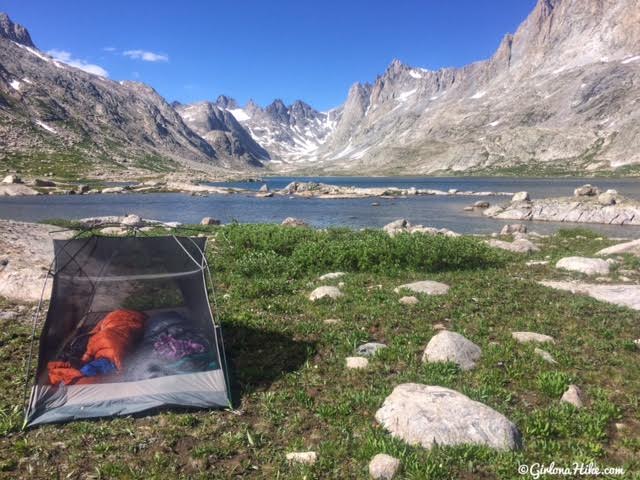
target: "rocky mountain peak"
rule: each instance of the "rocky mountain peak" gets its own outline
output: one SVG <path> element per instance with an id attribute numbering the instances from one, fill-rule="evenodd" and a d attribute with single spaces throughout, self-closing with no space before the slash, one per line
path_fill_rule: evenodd
<path id="1" fill-rule="evenodd" d="M 290 115 L 295 118 L 306 118 L 304 119 L 315 118 L 319 113 L 312 107 L 308 104 L 300 100 L 296 100 L 290 107 Z"/>
<path id="2" fill-rule="evenodd" d="M 409 69 L 410 67 L 397 59 L 393 59 L 386 71 L 386 75 L 392 76 L 396 76 Z"/>
<path id="3" fill-rule="evenodd" d="M 269 105 L 265 109 L 266 113 L 273 119 L 280 122 L 285 123 L 289 123 L 289 114 L 288 109 L 284 103 L 281 99 L 276 99 Z"/>
<path id="4" fill-rule="evenodd" d="M 27 29 L 21 25 L 14 23 L 6 13 L 0 12 L 0 38 L 5 38 L 29 47 L 36 48 Z"/>
<path id="5" fill-rule="evenodd" d="M 226 109 L 234 109 L 238 108 L 238 105 L 235 99 L 232 98 L 225 95 L 219 95 L 215 101 L 215 105 L 221 108 Z"/>

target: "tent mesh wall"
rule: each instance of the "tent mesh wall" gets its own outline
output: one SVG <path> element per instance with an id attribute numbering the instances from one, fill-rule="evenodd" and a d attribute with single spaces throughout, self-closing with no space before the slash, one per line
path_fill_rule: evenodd
<path id="1" fill-rule="evenodd" d="M 54 241 L 55 258 L 51 299 L 40 338 L 39 352 L 34 384 L 26 413 L 27 425 L 132 413 L 167 405 L 190 407 L 229 407 L 228 382 L 221 339 L 210 308 L 207 290 L 208 268 L 204 254 L 206 238 L 184 237 L 108 237 L 93 236 L 85 238 Z M 210 363 L 196 368 L 175 370 L 167 369 L 152 351 L 148 348 L 129 352 L 119 374 L 106 381 L 89 384 L 50 384 L 48 363 L 64 359 L 68 353 L 85 345 L 93 330 L 106 315 L 121 308 L 145 313 L 149 325 L 157 319 L 180 319 L 179 328 L 195 333 L 205 347 Z"/>

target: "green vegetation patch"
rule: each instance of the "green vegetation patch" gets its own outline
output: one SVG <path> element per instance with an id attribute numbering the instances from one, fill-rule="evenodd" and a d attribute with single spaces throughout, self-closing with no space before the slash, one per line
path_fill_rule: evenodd
<path id="1" fill-rule="evenodd" d="M 623 466 L 628 474 L 619 478 L 634 478 L 640 471 L 640 351 L 632 342 L 640 336 L 640 313 L 539 285 L 538 280 L 572 275 L 554 270 L 553 265 L 527 266 L 525 262 L 566 255 L 591 255 L 611 242 L 587 231 L 566 231 L 541 242 L 541 251 L 529 256 L 507 254 L 487 248 L 479 239 L 401 235 L 391 238 L 377 231 L 318 230 L 264 225 L 234 225 L 219 227 L 191 227 L 209 236 L 207 253 L 215 282 L 217 308 L 232 369 L 235 411 L 162 411 L 138 418 L 129 417 L 46 426 L 24 432 L 20 431 L 21 372 L 28 350 L 28 316 L 0 323 L 0 470 L 9 478 L 147 478 L 368 479 L 367 465 L 373 454 L 386 453 L 401 459 L 400 479 L 519 479 L 518 465 L 538 463 L 572 466 L 573 462 L 594 462 L 601 467 Z M 523 436 L 523 450 L 501 453 L 479 446 L 436 447 L 428 451 L 395 439 L 375 422 L 374 414 L 395 386 L 409 381 L 454 389 L 503 413 L 517 425 Z M 435 333 L 437 323 L 463 335 L 483 348 L 477 368 L 464 372 L 452 363 L 423 364 L 421 360 L 423 349 Z M 436 280 L 452 286 L 448 294 L 439 296 L 418 295 L 418 305 L 401 305 L 393 288 L 416 280 Z M 345 357 L 354 355 L 355 347 L 370 340 L 387 344 L 362 371 L 345 369 Z M 533 351 L 537 345 L 517 343 L 511 336 L 512 331 L 532 331 L 553 336 L 556 343 L 537 346 L 548 351 L 558 363 L 547 363 Z M 335 301 L 309 302 L 308 295 L 317 286 L 342 283 L 343 296 Z M 582 410 L 559 401 L 568 383 L 579 385 L 587 399 Z M 319 459 L 314 466 L 288 465 L 286 452 L 316 450 Z M 336 280 L 319 282 L 318 275 L 339 270 L 347 274 Z M 624 257 L 619 268 L 629 268 L 631 260 Z M 175 233 L 196 234 L 193 229 Z"/>

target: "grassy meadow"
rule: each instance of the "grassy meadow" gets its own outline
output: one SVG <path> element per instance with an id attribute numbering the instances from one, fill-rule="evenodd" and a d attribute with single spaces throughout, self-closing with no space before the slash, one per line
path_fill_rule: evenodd
<path id="1" fill-rule="evenodd" d="M 542 251 L 528 256 L 488 248 L 480 239 L 469 237 L 452 238 L 402 234 L 392 238 L 380 231 L 319 230 L 263 225 L 232 225 L 221 227 L 192 227 L 210 236 L 207 252 L 214 279 L 218 312 L 232 369 L 235 404 L 234 411 L 166 410 L 139 416 L 49 425 L 22 432 L 21 408 L 24 361 L 28 352 L 30 308 L 22 312 L 18 321 L 0 320 L 0 478 L 161 479 L 175 478 L 228 479 L 367 479 L 367 463 L 376 453 L 387 453 L 401 459 L 400 479 L 517 479 L 519 464 L 543 463 L 570 466 L 575 462 L 625 467 L 625 478 L 640 478 L 640 351 L 632 341 L 640 337 L 640 312 L 545 288 L 536 280 L 581 278 L 552 268 L 556 260 L 566 255 L 587 255 L 614 243 L 586 230 L 567 230 L 539 242 Z M 428 450 L 396 440 L 375 422 L 374 414 L 396 385 L 409 382 L 446 386 L 504 413 L 522 431 L 523 449 L 512 452 L 498 452 L 479 446 L 440 447 Z M 422 364 L 421 355 L 438 323 L 465 336 L 483 348 L 477 368 L 464 372 L 452 363 Z M 401 305 L 395 286 L 427 278 L 451 285 L 450 293 L 440 296 L 417 295 L 418 305 Z M 534 353 L 535 344 L 517 344 L 510 332 L 525 330 L 552 335 L 556 344 L 540 345 L 559 362 L 551 365 Z M 346 370 L 345 359 L 367 340 L 387 343 L 364 370 Z M 316 286 L 339 284 L 344 295 L 335 301 L 310 302 L 307 297 Z M 571 382 L 581 386 L 588 401 L 582 410 L 558 401 Z M 610 278 L 616 280 L 623 274 L 639 282 L 638 258 L 621 257 Z M 313 467 L 287 464 L 286 452 L 316 450 L 319 459 Z M 318 276 L 333 271 L 347 272 L 341 279 L 319 282 Z M 527 266 L 525 261 L 549 259 L 550 265 Z M 5 300 L 0 300 L 0 311 L 17 308 Z"/>

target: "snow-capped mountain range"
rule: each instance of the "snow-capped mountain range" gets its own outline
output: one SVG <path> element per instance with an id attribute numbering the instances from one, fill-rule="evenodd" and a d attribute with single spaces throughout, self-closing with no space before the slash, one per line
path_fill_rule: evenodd
<path id="1" fill-rule="evenodd" d="M 343 105 L 324 113 L 299 100 L 288 106 L 280 99 L 263 108 L 251 101 L 242 106 L 227 96 L 190 105 L 169 104 L 149 86 L 135 82 L 115 82 L 59 62 L 37 49 L 27 30 L 0 13 L 0 158 L 11 164 L 32 154 L 54 161 L 73 151 L 96 167 L 106 163 L 120 168 L 143 167 L 152 159 L 160 159 L 164 169 L 187 165 L 191 168 L 258 169 L 293 173 L 424 174 L 479 170 L 552 171 L 603 171 L 640 163 L 640 0 L 541 0 L 515 33 L 506 35 L 491 58 L 459 68 L 445 68 L 434 71 L 407 65 L 395 59 L 373 83 L 353 84 Z"/>
<path id="2" fill-rule="evenodd" d="M 319 112 L 307 104 L 299 100 L 288 106 L 282 100 L 277 99 L 263 109 L 251 100 L 242 108 L 234 99 L 221 94 L 215 102 L 202 102 L 177 108 L 186 124 L 201 134 L 202 130 L 200 123 L 202 116 L 210 115 L 215 111 L 219 115 L 223 112 L 231 115 L 246 131 L 254 142 L 264 149 L 264 153 L 256 155 L 256 160 L 267 161 L 272 165 L 284 163 L 292 163 L 309 158 L 327 139 L 335 129 L 339 117 L 340 109 L 324 112 Z"/>

